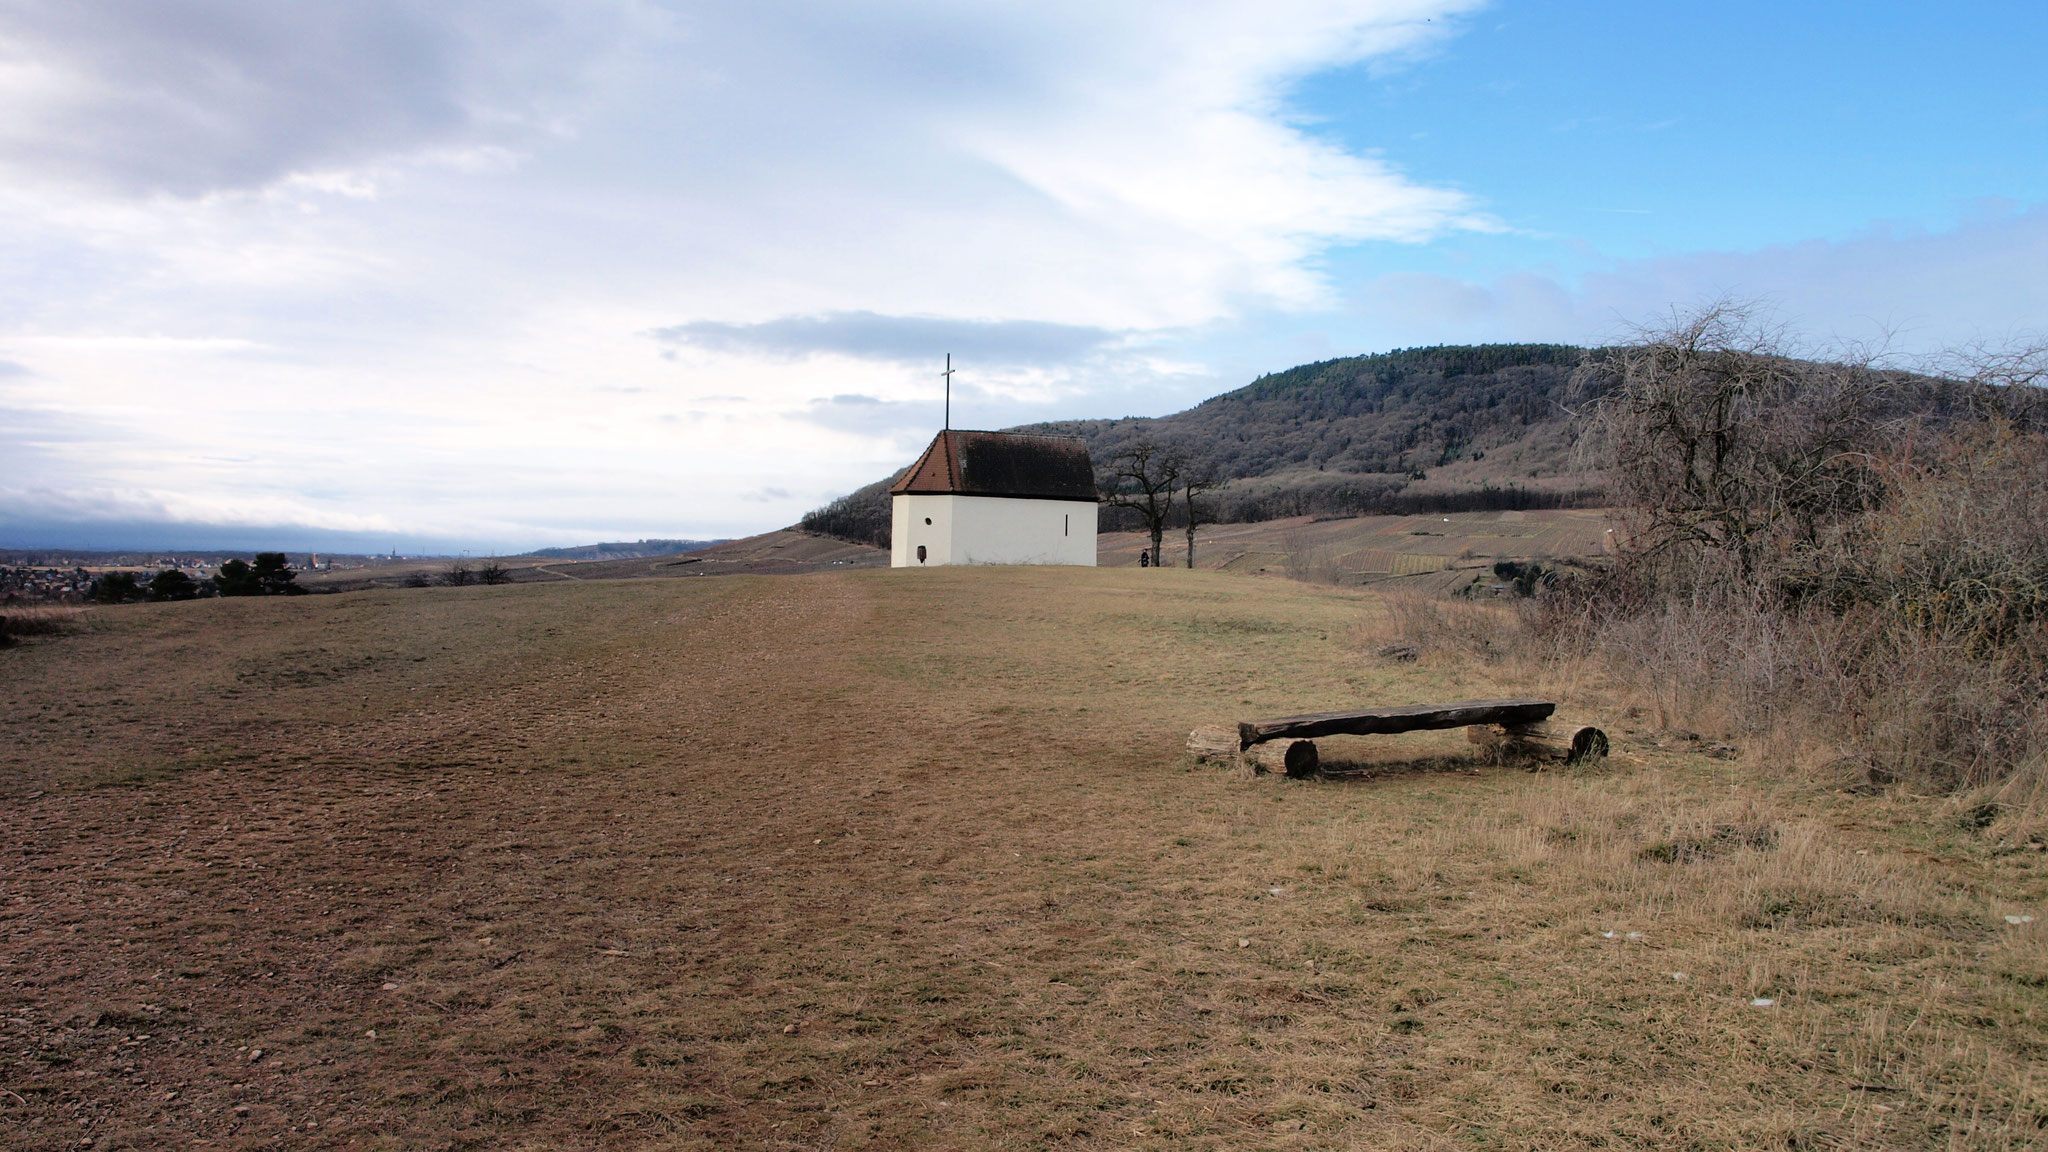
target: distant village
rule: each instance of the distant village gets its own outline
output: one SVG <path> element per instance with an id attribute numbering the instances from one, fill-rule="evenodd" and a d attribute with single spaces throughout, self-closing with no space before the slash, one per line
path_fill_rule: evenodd
<path id="1" fill-rule="evenodd" d="M 90 598 L 95 582 L 108 573 L 130 573 L 143 580 L 161 571 L 180 571 L 201 587 L 207 585 L 222 564 L 235 560 L 251 561 L 253 552 L 193 553 L 129 553 L 30 551 L 0 552 L 0 604 L 84 604 Z M 293 572 L 325 572 L 369 567 L 371 560 L 362 556 L 335 557 L 316 554 L 292 554 L 287 567 Z"/>

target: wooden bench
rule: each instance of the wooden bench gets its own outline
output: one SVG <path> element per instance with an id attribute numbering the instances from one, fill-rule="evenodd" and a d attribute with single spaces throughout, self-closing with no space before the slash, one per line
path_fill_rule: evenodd
<path id="1" fill-rule="evenodd" d="M 1189 748 L 1197 757 L 1240 763 L 1256 772 L 1279 770 L 1296 779 L 1317 773 L 1321 760 L 1313 738 L 1334 735 L 1377 735 L 1465 727 L 1475 729 L 1467 737 L 1502 754 L 1536 758 L 1560 758 L 1568 763 L 1608 753 L 1609 743 L 1604 732 L 1591 726 L 1562 727 L 1551 722 L 1557 704 L 1531 698 L 1380 707 L 1307 714 L 1239 723 L 1234 734 L 1224 726 L 1201 727 L 1190 734 Z"/>

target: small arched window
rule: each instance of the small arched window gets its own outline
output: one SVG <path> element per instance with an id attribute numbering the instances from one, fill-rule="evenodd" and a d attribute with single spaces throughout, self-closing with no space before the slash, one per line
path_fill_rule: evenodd
<path id="1" fill-rule="evenodd" d="M 927 548 L 923 545 L 918 545 L 916 551 L 916 556 L 919 563 L 925 563 L 927 556 Z"/>

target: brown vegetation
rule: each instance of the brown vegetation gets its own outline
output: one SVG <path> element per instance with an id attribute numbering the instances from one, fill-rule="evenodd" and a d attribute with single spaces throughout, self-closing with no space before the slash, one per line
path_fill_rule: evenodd
<path id="1" fill-rule="evenodd" d="M 15 604 L 0 610 L 0 648 L 15 644 L 27 637 L 54 636 L 86 627 L 87 609 L 63 605 L 33 604 Z"/>
<path id="2" fill-rule="evenodd" d="M 1393 616 L 1375 591 L 1186 571 L 951 569 L 766 578 L 595 581 L 131 606 L 78 635 L 8 651 L 0 689 L 0 886 L 0 1146 L 673 1148 L 2029 1147 L 2043 1134 L 2048 862 L 2012 812 L 1896 789 L 1863 796 L 1816 783 L 1757 745 L 1737 757 L 1628 715 L 1630 684 L 1491 644 L 1515 619 L 1504 603 L 1411 602 Z M 1602 717 L 1620 743 L 1602 766 L 1541 774 L 1492 767 L 1456 732 L 1329 741 L 1343 779 L 1249 781 L 1183 760 L 1180 740 L 1195 724 L 1314 709 L 1525 693 Z M 1405 635 L 1412 661 L 1372 655 Z"/>
<path id="3" fill-rule="evenodd" d="M 1678 322 L 1588 368 L 1598 383 L 1588 425 L 1617 485 L 1620 545 L 1612 562 L 1551 587 L 1540 624 L 1565 660 L 1587 653 L 1649 691 L 1660 719 L 1717 711 L 1750 738 L 1793 739 L 1856 764 L 1872 783 L 1901 779 L 1942 790 L 2006 783 L 2030 795 L 2042 786 L 2048 735 L 2048 447 L 2030 384 L 2014 382 L 2019 357 L 1993 361 L 1998 378 L 1951 381 L 1933 393 L 1969 402 L 1960 410 L 1929 407 L 1924 377 L 1881 371 L 1868 362 L 1791 359 L 1745 310 L 1722 305 Z"/>

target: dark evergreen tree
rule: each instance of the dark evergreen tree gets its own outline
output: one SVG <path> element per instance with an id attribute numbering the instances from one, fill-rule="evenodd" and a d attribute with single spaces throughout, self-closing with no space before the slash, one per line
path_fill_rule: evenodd
<path id="1" fill-rule="evenodd" d="M 239 559 L 230 559 L 221 565 L 214 575 L 213 580 L 219 595 L 226 597 L 260 595 L 264 591 L 250 564 Z"/>
<path id="2" fill-rule="evenodd" d="M 200 595 L 199 585 L 187 574 L 175 568 L 161 570 L 150 580 L 145 593 L 145 599 L 155 602 L 179 601 L 195 599 Z"/>
<path id="3" fill-rule="evenodd" d="M 286 554 L 279 552 L 262 552 L 256 554 L 252 575 L 264 595 L 292 595 L 303 594 L 306 590 L 294 584 L 296 574 L 290 567 Z"/>
<path id="4" fill-rule="evenodd" d="M 128 572 L 109 572 L 94 580 L 87 598 L 95 603 L 114 604 L 140 600 L 143 594 L 135 574 Z"/>

